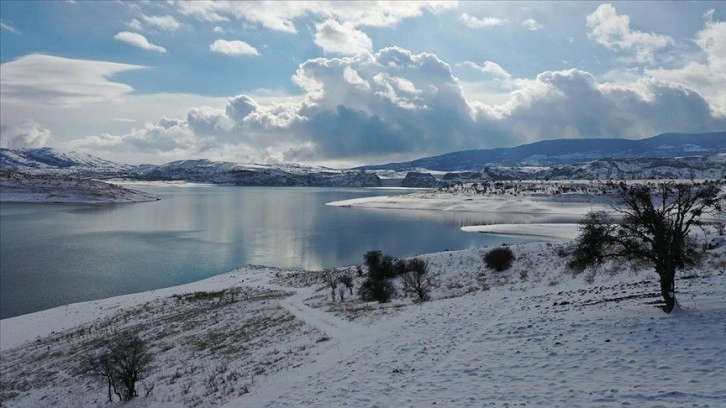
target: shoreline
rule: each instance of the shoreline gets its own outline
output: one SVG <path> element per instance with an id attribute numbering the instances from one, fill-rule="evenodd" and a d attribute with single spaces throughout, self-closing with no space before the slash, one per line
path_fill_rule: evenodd
<path id="1" fill-rule="evenodd" d="M 265 278 L 269 278 L 271 272 L 278 268 L 250 265 L 245 265 L 201 280 L 179 285 L 99 299 L 72 303 L 8 318 L 0 320 L 0 351 L 4 351 L 45 336 L 95 321 L 112 315 L 126 308 L 130 308 L 155 299 L 201 291 L 210 291 L 221 290 L 239 284 L 258 284 L 263 282 L 261 275 L 266 274 Z M 28 325 L 28 321 L 41 324 Z"/>

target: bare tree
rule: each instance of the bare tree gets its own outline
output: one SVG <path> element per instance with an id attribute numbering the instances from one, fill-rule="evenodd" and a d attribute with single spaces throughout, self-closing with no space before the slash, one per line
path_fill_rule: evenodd
<path id="1" fill-rule="evenodd" d="M 100 356 L 90 357 L 85 366 L 84 373 L 101 379 L 107 382 L 109 403 L 113 401 L 112 392 L 121 400 L 127 401 L 137 396 L 136 384 L 150 369 L 153 356 L 148 350 L 147 344 L 136 335 L 125 333 L 113 339 L 106 345 L 106 349 Z"/>
<path id="2" fill-rule="evenodd" d="M 348 272 L 345 272 L 339 276 L 339 282 L 343 284 L 349 291 L 350 295 L 354 294 L 353 293 L 354 280 L 352 275 Z"/>
<path id="3" fill-rule="evenodd" d="M 701 217 L 705 212 L 722 211 L 723 196 L 719 198 L 719 188 L 713 184 L 701 185 L 669 182 L 656 185 L 640 185 L 628 186 L 624 183 L 619 184 L 618 193 L 622 205 L 615 210 L 622 218 L 619 224 L 609 215 L 603 212 L 591 212 L 584 219 L 569 266 L 579 272 L 601 265 L 609 259 L 623 259 L 644 262 L 653 266 L 660 279 L 660 288 L 665 304 L 663 308 L 666 313 L 670 313 L 676 304 L 675 289 L 675 274 L 678 269 L 697 263 L 700 253 L 698 246 L 689 235 L 691 227 L 701 225 Z"/>
<path id="4" fill-rule="evenodd" d="M 416 296 L 420 302 L 428 301 L 430 298 L 430 291 L 434 284 L 434 279 L 430 276 L 427 262 L 418 258 L 414 258 L 407 262 L 407 266 L 408 272 L 403 273 L 401 276 L 402 288 L 405 293 L 412 294 Z"/>
<path id="5" fill-rule="evenodd" d="M 338 276 L 334 270 L 325 270 L 323 276 L 323 280 L 327 286 L 331 289 L 331 293 L 332 301 L 335 302 L 335 296 L 336 290 L 339 280 Z"/>

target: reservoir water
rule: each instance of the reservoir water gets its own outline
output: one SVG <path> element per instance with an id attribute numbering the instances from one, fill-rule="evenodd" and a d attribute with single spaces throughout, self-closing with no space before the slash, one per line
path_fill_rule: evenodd
<path id="1" fill-rule="evenodd" d="M 65 304 L 178 285 L 206 278 L 248 264 L 315 270 L 335 266 L 359 264 L 365 251 L 377 249 L 394 256 L 411 256 L 423 253 L 470 248 L 476 246 L 528 242 L 524 239 L 461 232 L 459 226 L 490 222 L 477 215 L 454 214 L 430 211 L 371 210 L 325 206 L 327 202 L 374 195 L 387 195 L 405 192 L 381 189 L 261 188 L 195 185 L 141 185 L 133 187 L 162 197 L 158 202 L 104 205 L 0 203 L 0 318 L 7 318 Z"/>

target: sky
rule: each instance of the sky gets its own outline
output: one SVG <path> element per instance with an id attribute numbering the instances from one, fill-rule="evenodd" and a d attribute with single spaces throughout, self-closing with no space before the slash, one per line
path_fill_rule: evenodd
<path id="1" fill-rule="evenodd" d="M 643 138 L 667 132 L 726 131 L 726 3 L 702 1 L 645 2 L 365 2 L 171 1 L 0 1 L 0 146 L 11 148 L 48 146 L 64 151 L 81 151 L 114 161 L 135 164 L 201 158 L 248 163 L 290 162 L 341 167 L 409 160 L 458 150 L 506 147 L 555 138 Z"/>

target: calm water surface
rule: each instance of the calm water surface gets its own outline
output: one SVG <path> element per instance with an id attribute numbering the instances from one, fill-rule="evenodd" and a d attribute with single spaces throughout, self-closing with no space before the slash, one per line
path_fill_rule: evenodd
<path id="1" fill-rule="evenodd" d="M 1 203 L 0 208 L 0 319 L 70 303 L 172 286 L 199 280 L 248 264 L 256 264 L 288 268 L 315 269 L 361 263 L 364 251 L 379 249 L 394 256 L 409 256 L 430 252 L 527 241 L 522 239 L 461 232 L 458 227 L 477 223 L 505 222 L 509 220 L 470 214 L 450 214 L 432 211 L 370 210 L 325 206 L 327 202 L 365 196 L 391 194 L 397 191 L 369 189 L 263 188 L 188 185 L 184 186 L 155 186 L 144 185 L 134 187 L 161 196 L 162 201 L 146 203 L 99 205 Z"/>

